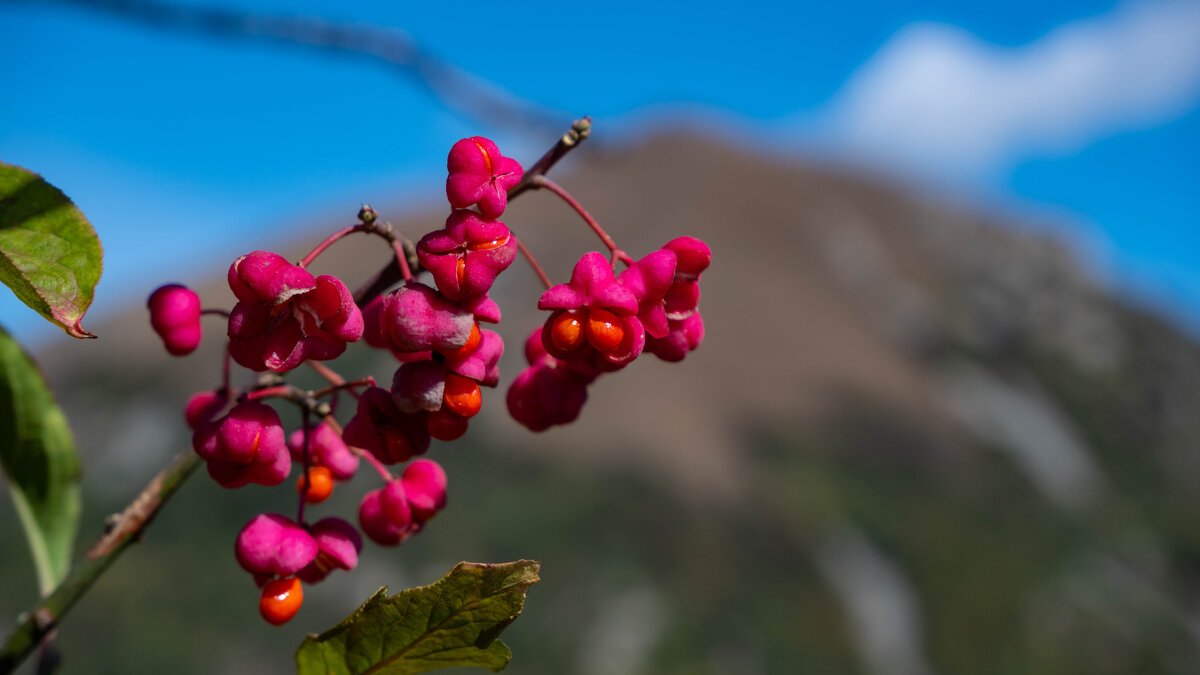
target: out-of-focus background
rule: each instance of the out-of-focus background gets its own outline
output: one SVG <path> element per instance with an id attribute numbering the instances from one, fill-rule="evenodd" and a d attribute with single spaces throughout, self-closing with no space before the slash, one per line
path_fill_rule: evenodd
<path id="1" fill-rule="evenodd" d="M 216 384 L 222 328 L 215 320 L 199 353 L 173 360 L 149 330 L 143 298 L 168 280 L 198 287 L 207 306 L 231 303 L 223 274 L 234 257 L 259 247 L 297 256 L 368 202 L 413 239 L 443 222 L 445 152 L 461 136 L 486 135 L 528 166 L 581 114 L 594 116 L 594 136 L 552 172 L 636 258 L 680 234 L 704 238 L 715 254 L 702 285 L 707 341 L 679 365 L 645 358 L 594 386 L 579 423 L 533 436 L 505 415 L 502 384 L 464 440 L 430 450 L 450 473 L 450 506 L 420 535 L 396 550 L 367 546 L 359 569 L 309 589 L 304 610 L 284 629 L 266 626 L 255 613 L 257 590 L 232 557 L 233 536 L 254 513 L 294 508 L 291 488 L 223 490 L 201 475 L 189 482 L 151 528 L 69 616 L 58 634 L 64 673 L 285 673 L 303 633 L 331 626 L 377 588 L 427 584 L 459 560 L 541 559 L 544 570 L 522 617 L 506 633 L 514 673 L 1190 673 L 1200 669 L 1200 344 L 1200 3 L 1189 1 L 1018 3 L 608 3 L 597 5 L 370 3 L 69 0 L 0 3 L 0 159 L 38 171 L 75 200 L 106 244 L 106 270 L 86 325 L 100 340 L 71 341 L 6 294 L 0 320 L 36 353 L 73 425 L 86 474 L 82 548 L 161 465 L 190 442 L 179 411 L 190 393 Z M 558 281 L 596 241 L 553 195 L 533 192 L 514 202 L 504 217 Z M 522 366 L 519 344 L 539 318 L 537 278 L 518 261 L 492 293 L 504 308 L 505 384 Z M 0 617 L 13 617 L 36 599 L 34 578 L 11 506 L 0 507 Z M 376 241 L 339 242 L 314 268 L 359 284 L 389 256 Z M 354 345 L 341 370 L 388 381 L 394 361 Z M 363 474 L 316 511 L 349 515 L 373 479 Z"/>

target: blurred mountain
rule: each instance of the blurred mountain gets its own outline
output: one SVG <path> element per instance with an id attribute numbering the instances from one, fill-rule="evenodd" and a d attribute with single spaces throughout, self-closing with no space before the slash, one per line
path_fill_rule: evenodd
<path id="1" fill-rule="evenodd" d="M 506 417 L 502 391 L 485 393 L 485 410 L 464 440 L 429 452 L 450 472 L 451 505 L 426 531 L 399 549 L 366 548 L 361 568 L 312 589 L 300 617 L 280 630 L 255 617 L 256 590 L 230 554 L 235 533 L 256 512 L 295 508 L 291 488 L 223 491 L 202 476 L 191 481 L 150 530 L 63 624 L 64 673 L 286 672 L 304 630 L 321 630 L 349 612 L 380 584 L 397 588 L 432 581 L 458 560 L 540 559 L 545 580 L 530 593 L 526 614 L 507 631 L 514 673 L 1187 673 L 1200 668 L 1200 349 L 1188 336 L 1093 281 L 1069 248 L 1046 231 L 828 168 L 757 156 L 703 137 L 676 134 L 619 149 L 582 147 L 554 173 L 635 258 L 685 233 L 709 242 L 715 259 L 702 284 L 707 341 L 681 364 L 665 364 L 649 356 L 597 383 L 578 423 L 533 436 Z M 125 318 L 93 328 L 103 339 L 39 356 L 75 428 L 88 477 L 82 545 L 188 439 L 179 410 L 189 394 L 219 381 L 220 321 L 206 325 L 212 337 L 196 356 L 172 360 L 158 345 L 138 302 Z M 504 220 L 529 244 L 553 279 L 566 280 L 575 259 L 598 244 L 570 210 L 550 195 L 533 192 L 513 202 Z M 537 279 L 518 261 L 492 292 L 504 310 L 505 384 L 523 367 L 519 345 L 544 318 L 536 309 Z M 0 519 L 5 550 L 0 609 L 14 615 L 33 600 L 32 578 L 13 518 Z M 360 283 L 387 260 L 387 249 L 366 238 L 337 243 L 312 269 Z M 338 369 L 389 383 L 395 363 L 356 344 Z M 350 516 L 373 478 L 363 474 L 316 511 Z M 412 238 L 441 225 L 444 209 L 405 216 L 374 205 Z M 223 261 L 215 261 L 205 305 L 230 305 Z M 278 247 L 297 257 L 334 225 L 330 224 Z"/>

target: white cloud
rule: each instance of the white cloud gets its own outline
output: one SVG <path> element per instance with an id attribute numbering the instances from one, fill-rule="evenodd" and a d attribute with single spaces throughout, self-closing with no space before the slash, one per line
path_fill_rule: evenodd
<path id="1" fill-rule="evenodd" d="M 847 81 L 826 112 L 831 142 L 858 155 L 945 175 L 985 175 L 1002 170 L 1023 159 L 1072 151 L 1111 134 L 1171 120 L 1195 105 L 1200 94 L 1200 3 L 1193 0 L 1161 0 L 1128 5 L 1100 17 L 1065 24 L 1027 45 L 1002 49 L 954 26 L 926 23 L 905 26 Z"/>

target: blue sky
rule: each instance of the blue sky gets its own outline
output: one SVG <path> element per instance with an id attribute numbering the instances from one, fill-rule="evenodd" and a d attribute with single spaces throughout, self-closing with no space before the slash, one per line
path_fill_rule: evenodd
<path id="1" fill-rule="evenodd" d="M 1194 326 L 1200 326 L 1200 161 L 1200 4 L 1194 0 L 1115 2 L 777 3 L 604 3 L 577 10 L 557 3 L 329 3 L 310 0 L 225 0 L 219 7 L 399 27 L 432 52 L 497 87 L 570 118 L 590 113 L 601 133 L 628 133 L 654 112 L 678 110 L 730 124 L 730 134 L 777 140 L 801 155 L 828 155 L 921 178 L 925 185 L 1049 215 L 1071 232 L 1083 232 L 1100 272 Z M 168 279 L 196 284 L 209 277 L 213 263 L 271 243 L 289 223 L 342 222 L 364 201 L 393 203 L 439 195 L 445 151 L 459 137 L 486 132 L 518 159 L 538 154 L 547 141 L 487 127 L 447 111 L 410 82 L 381 66 L 299 50 L 162 31 L 56 3 L 0 3 L 0 159 L 37 170 L 75 199 L 93 221 L 106 245 L 106 270 L 93 312 L 101 317 Z M 6 295 L 0 301 L 0 320 L 25 339 L 57 339 Z"/>

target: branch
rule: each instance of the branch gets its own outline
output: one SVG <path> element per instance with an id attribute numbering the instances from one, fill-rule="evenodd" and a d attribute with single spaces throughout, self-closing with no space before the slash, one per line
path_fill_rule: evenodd
<path id="1" fill-rule="evenodd" d="M 399 264 L 397 256 L 393 256 L 388 265 L 354 292 L 353 296 L 356 303 L 361 308 L 386 291 L 405 277 L 404 271 Z M 406 238 L 404 248 L 407 262 L 413 276 L 423 270 L 416 256 L 416 250 Z"/>
<path id="2" fill-rule="evenodd" d="M 407 33 L 399 29 L 338 23 L 317 18 L 248 14 L 221 8 L 153 0 L 52 0 L 58 3 L 92 11 L 159 29 L 317 50 L 386 65 L 408 79 L 444 107 L 476 122 L 513 129 L 523 133 L 543 132 L 554 124 L 552 115 L 543 107 L 491 86 L 484 86 L 479 79 L 424 49 Z M 23 0 L 2 0 L 11 3 Z"/>
<path id="3" fill-rule="evenodd" d="M 570 130 L 562 136 L 554 146 L 549 150 L 533 165 L 525 171 L 520 182 L 508 191 L 508 199 L 512 200 L 527 190 L 536 188 L 535 181 L 545 176 L 555 164 L 590 136 L 592 117 L 586 116 L 573 122 Z"/>
<path id="4" fill-rule="evenodd" d="M 189 449 L 177 457 L 170 465 L 153 478 L 143 491 L 122 512 L 111 519 L 104 534 L 93 544 L 83 559 L 73 566 L 65 580 L 32 611 L 25 614 L 17 627 L 9 636 L 0 652 L 0 673 L 12 673 L 37 646 L 43 637 L 55 629 L 61 619 L 126 548 L 137 541 L 159 510 L 201 462 L 200 458 Z"/>

